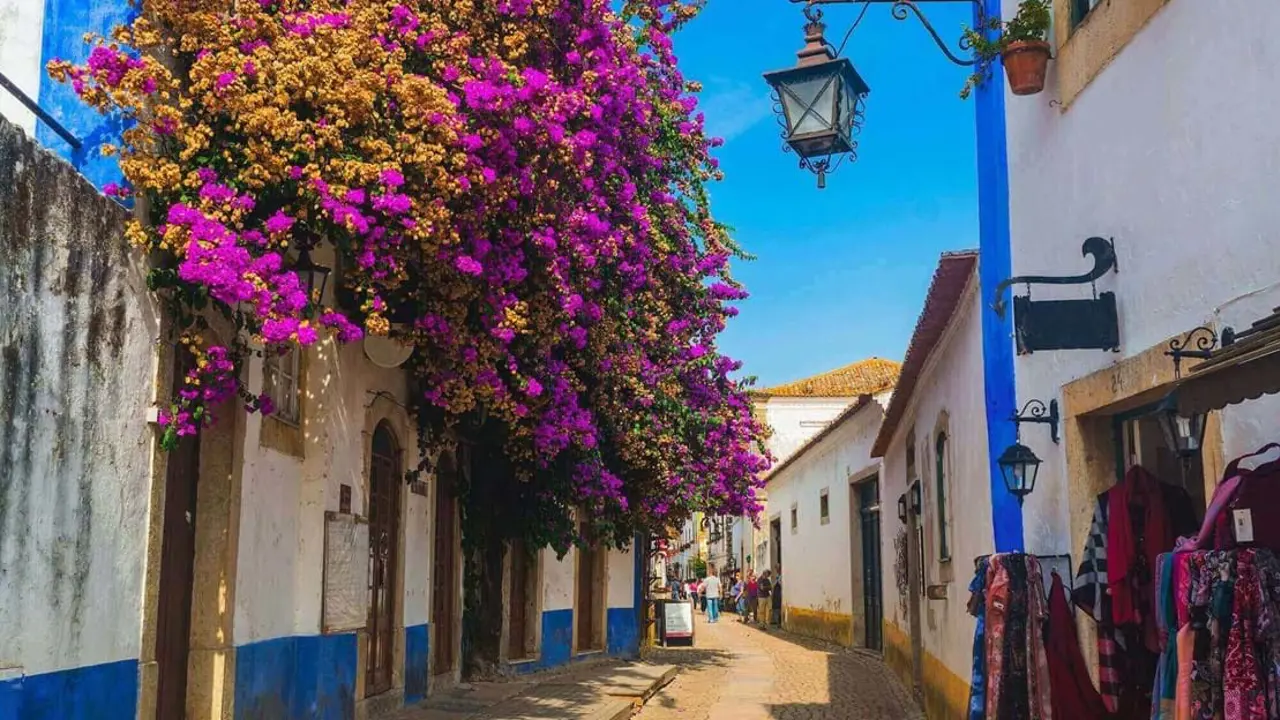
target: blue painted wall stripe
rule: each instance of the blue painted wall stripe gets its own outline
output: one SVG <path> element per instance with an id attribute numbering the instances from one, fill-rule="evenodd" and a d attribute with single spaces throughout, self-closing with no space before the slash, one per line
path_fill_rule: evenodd
<path id="1" fill-rule="evenodd" d="M 996 552 L 1022 551 L 1024 545 L 1021 507 L 1005 486 L 997 461 L 1003 450 L 1015 441 L 1015 427 L 1009 419 L 1016 409 L 1016 392 L 1011 313 L 1001 320 L 990 306 L 996 285 L 1012 275 L 1004 77 L 997 62 L 988 81 L 979 86 L 974 94 L 976 119 L 980 249 L 980 275 L 986 416 L 994 544 Z M 986 16 L 1001 17 L 1001 0 L 984 0 Z M 975 6 L 975 27 L 980 20 Z"/>
<path id="2" fill-rule="evenodd" d="M 429 627 L 425 624 L 407 627 L 405 631 L 405 676 L 404 701 L 406 705 L 416 704 L 426 698 L 429 679 Z"/>
<path id="3" fill-rule="evenodd" d="M 38 121 L 36 136 L 41 144 L 57 152 L 99 188 L 109 182 L 119 182 L 122 177 L 116 157 L 103 157 L 97 148 L 104 142 L 118 143 L 127 125 L 121 117 L 104 116 L 82 103 L 69 86 L 57 83 L 43 73 L 38 96 L 38 103 L 83 143 L 81 151 L 75 151 L 44 123 Z M 138 13 L 128 0 L 47 0 L 44 13 L 42 45 L 42 70 L 51 59 L 62 59 L 80 64 L 87 60 L 90 48 L 82 39 L 86 32 L 109 38 L 114 28 L 131 20 Z"/>
<path id="4" fill-rule="evenodd" d="M 97 720 L 134 720 L 137 712 L 138 694 L 138 664 L 136 660 L 122 661 L 22 677 L 0 682 L 0 720 L 64 720 L 70 718 L 93 718 Z"/>
<path id="5" fill-rule="evenodd" d="M 271 639 L 240 646 L 236 649 L 235 720 L 300 720 L 304 719 L 345 720 L 354 717 L 358 659 L 356 634 L 350 633 L 341 635 L 301 636 Z"/>

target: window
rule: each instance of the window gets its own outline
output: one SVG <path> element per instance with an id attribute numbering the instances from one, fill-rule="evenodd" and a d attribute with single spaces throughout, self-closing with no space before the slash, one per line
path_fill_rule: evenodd
<path id="1" fill-rule="evenodd" d="M 797 532 L 798 522 L 798 505 L 793 503 L 790 509 L 790 525 L 791 533 L 794 534 Z"/>
<path id="2" fill-rule="evenodd" d="M 829 489 L 824 488 L 820 492 L 820 524 L 825 525 L 829 523 L 830 519 Z"/>
<path id="3" fill-rule="evenodd" d="M 1101 0 L 1071 0 L 1072 4 L 1072 24 L 1075 25 L 1081 22 L 1089 13 L 1094 7 L 1100 4 Z"/>
<path id="4" fill-rule="evenodd" d="M 949 519 L 947 513 L 946 475 L 946 461 L 947 437 L 945 432 L 938 432 L 936 440 L 936 469 L 935 473 L 936 491 L 939 555 L 939 560 L 944 562 L 950 560 L 949 532 Z"/>
<path id="5" fill-rule="evenodd" d="M 300 353 L 298 347 L 294 346 L 282 354 L 273 353 L 268 355 L 264 363 L 264 391 L 271 399 L 275 406 L 273 417 L 281 421 L 295 426 L 300 424 Z"/>

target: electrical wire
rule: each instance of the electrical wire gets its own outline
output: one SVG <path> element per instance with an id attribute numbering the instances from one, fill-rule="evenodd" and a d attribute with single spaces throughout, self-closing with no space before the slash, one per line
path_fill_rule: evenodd
<path id="1" fill-rule="evenodd" d="M 870 6 L 869 0 L 862 0 L 863 7 L 860 13 L 847 31 L 836 51 L 836 57 L 840 57 L 843 53 L 844 48 L 854 32 L 865 16 Z"/>

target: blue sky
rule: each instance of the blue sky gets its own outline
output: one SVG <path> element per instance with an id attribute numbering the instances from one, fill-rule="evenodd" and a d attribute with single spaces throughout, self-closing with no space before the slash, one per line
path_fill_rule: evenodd
<path id="1" fill-rule="evenodd" d="M 735 275 L 752 293 L 721 339 L 721 351 L 745 362 L 744 373 L 767 385 L 807 376 L 872 355 L 902 359 L 940 251 L 978 246 L 973 103 L 957 99 L 967 72 L 947 61 L 915 19 L 893 20 L 889 4 L 873 4 L 844 50 L 870 88 L 857 163 L 846 163 L 828 178 L 826 190 L 817 190 L 815 176 L 797 167 L 797 157 L 783 151 L 763 72 L 791 66 L 803 42 L 801 6 L 782 0 L 709 0 L 705 11 L 676 36 L 676 48 L 685 76 L 703 82 L 702 104 L 710 131 L 728 141 L 717 153 L 727 178 L 711 189 L 716 217 L 734 228 L 736 240 L 758 259 L 735 265 Z M 957 39 L 971 12 L 969 3 L 923 3 L 921 7 L 944 38 Z M 827 39 L 837 45 L 862 9 L 862 5 L 826 5 Z"/>

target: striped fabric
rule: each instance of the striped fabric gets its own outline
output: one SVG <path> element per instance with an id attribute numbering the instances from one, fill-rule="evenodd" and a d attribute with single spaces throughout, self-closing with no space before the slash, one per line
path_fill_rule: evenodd
<path id="1" fill-rule="evenodd" d="M 1102 493 L 1096 500 L 1094 513 L 1072 594 L 1073 603 L 1092 617 L 1097 624 L 1100 692 L 1108 710 L 1117 712 L 1123 682 L 1122 664 L 1126 645 L 1123 633 L 1112 625 L 1107 570 L 1107 544 L 1108 510 L 1107 493 Z"/>

